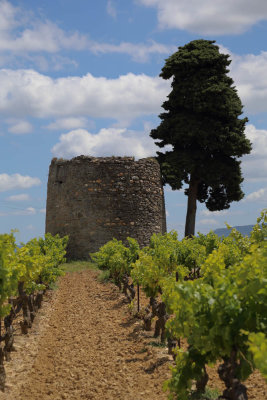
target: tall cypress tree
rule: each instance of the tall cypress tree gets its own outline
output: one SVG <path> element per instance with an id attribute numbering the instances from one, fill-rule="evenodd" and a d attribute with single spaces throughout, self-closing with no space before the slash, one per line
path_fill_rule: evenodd
<path id="1" fill-rule="evenodd" d="M 163 79 L 172 79 L 172 89 L 162 107 L 166 111 L 159 115 L 161 122 L 159 126 L 151 131 L 150 136 L 157 140 L 156 144 L 160 147 L 167 145 L 172 145 L 173 149 L 164 153 L 157 152 L 162 171 L 163 181 L 171 186 L 173 190 L 182 188 L 184 182 L 189 185 L 185 192 L 188 197 L 188 202 L 185 232 L 185 236 L 192 236 L 195 232 L 195 224 L 197 200 L 205 204 L 210 211 L 221 210 L 229 208 L 232 201 L 240 201 L 244 195 L 241 189 L 242 178 L 239 157 L 250 152 L 252 147 L 250 142 L 245 136 L 244 131 L 247 118 L 238 118 L 242 113 L 242 105 L 233 81 L 227 74 L 229 70 L 227 68 L 231 62 L 228 55 L 220 53 L 218 46 L 214 45 L 215 41 L 201 40 L 192 41 L 181 48 L 167 59 L 160 75 Z"/>

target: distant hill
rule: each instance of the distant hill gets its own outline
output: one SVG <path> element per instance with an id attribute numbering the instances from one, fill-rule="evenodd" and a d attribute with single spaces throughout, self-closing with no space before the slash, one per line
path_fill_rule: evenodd
<path id="1" fill-rule="evenodd" d="M 237 229 L 243 236 L 249 236 L 252 230 L 254 225 L 247 225 L 243 226 L 234 226 L 233 228 Z M 229 235 L 231 231 L 232 230 L 230 230 L 226 228 L 220 228 L 215 230 L 214 229 L 214 234 L 215 232 L 218 236 L 222 236 L 224 235 L 225 237 Z"/>

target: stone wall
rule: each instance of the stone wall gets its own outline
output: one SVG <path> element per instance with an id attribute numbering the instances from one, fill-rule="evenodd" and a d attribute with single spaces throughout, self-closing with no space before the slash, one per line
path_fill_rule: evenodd
<path id="1" fill-rule="evenodd" d="M 136 238 L 141 246 L 148 245 L 151 234 L 166 232 L 166 223 L 164 197 L 159 165 L 155 159 L 147 158 L 135 161 L 133 157 L 119 157 L 97 158 L 80 156 L 69 160 L 53 159 L 50 166 L 48 182 L 46 216 L 46 231 L 52 234 L 69 235 L 69 242 L 67 253 L 68 259 L 84 259 L 89 258 L 89 254 L 98 250 L 101 246 L 114 237 L 124 241 L 128 236 Z"/>

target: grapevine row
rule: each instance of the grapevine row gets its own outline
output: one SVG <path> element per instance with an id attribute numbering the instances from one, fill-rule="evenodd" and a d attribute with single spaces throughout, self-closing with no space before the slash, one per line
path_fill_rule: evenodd
<path id="1" fill-rule="evenodd" d="M 169 391 L 169 399 L 188 400 L 193 393 L 193 386 L 199 392 L 204 392 L 208 379 L 206 365 L 221 362 L 217 372 L 225 385 L 225 389 L 220 399 L 235 400 L 247 400 L 246 388 L 242 383 L 257 367 L 267 380 L 267 229 L 267 208 L 257 220 L 250 237 L 244 237 L 234 228 L 228 237 L 220 238 L 212 232 L 206 235 L 179 240 L 175 231 L 161 235 L 152 235 L 150 245 L 141 250 L 134 239 L 128 237 L 128 245 L 124 246 L 120 241 L 114 239 L 103 246 L 98 252 L 91 255 L 92 259 L 98 264 L 99 268 L 107 270 L 111 278 L 127 295 L 129 300 L 133 299 L 135 292 L 133 285 L 140 284 L 149 300 L 149 305 L 143 314 L 145 329 L 151 329 L 151 319 L 156 316 L 155 337 L 160 335 L 162 341 L 168 340 L 169 353 L 174 354 L 175 365 L 172 369 L 172 378 L 165 383 L 165 389 Z M 180 337 L 187 341 L 186 351 L 179 348 Z"/>
<path id="2" fill-rule="evenodd" d="M 68 237 L 61 238 L 57 235 L 53 237 L 51 234 L 46 234 L 45 238 L 33 239 L 20 247 L 16 245 L 14 234 L 12 231 L 10 234 L 0 234 L 0 389 L 4 390 L 6 376 L 4 366 L 4 360 L 9 361 L 11 351 L 14 350 L 14 334 L 13 321 L 22 309 L 23 319 L 20 323 L 22 333 L 26 334 L 32 325 L 36 312 L 41 306 L 43 295 L 45 291 L 59 276 L 63 274 L 60 264 L 65 261 L 66 248 Z"/>

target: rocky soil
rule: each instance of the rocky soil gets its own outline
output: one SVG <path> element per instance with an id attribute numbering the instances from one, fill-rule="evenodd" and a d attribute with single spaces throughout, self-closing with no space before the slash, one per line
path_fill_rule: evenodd
<path id="1" fill-rule="evenodd" d="M 166 348 L 156 347 L 152 332 L 145 332 L 142 328 L 142 322 L 131 317 L 129 307 L 115 285 L 100 283 L 97 279 L 97 271 L 87 270 L 81 272 L 69 273 L 59 281 L 59 288 L 53 293 L 48 295 L 30 333 L 23 336 L 17 333 L 16 342 L 17 351 L 12 354 L 12 362 L 6 363 L 7 385 L 5 393 L 0 393 L 0 400 L 80 400 L 85 399 L 96 400 L 167 400 L 167 394 L 162 391 L 163 382 L 170 376 L 169 366 L 172 362 Z M 267 396 L 267 386 L 260 374 L 256 372 L 247 383 L 250 399 L 265 400 Z M 222 387 L 215 372 L 210 370 L 211 387 Z"/>

